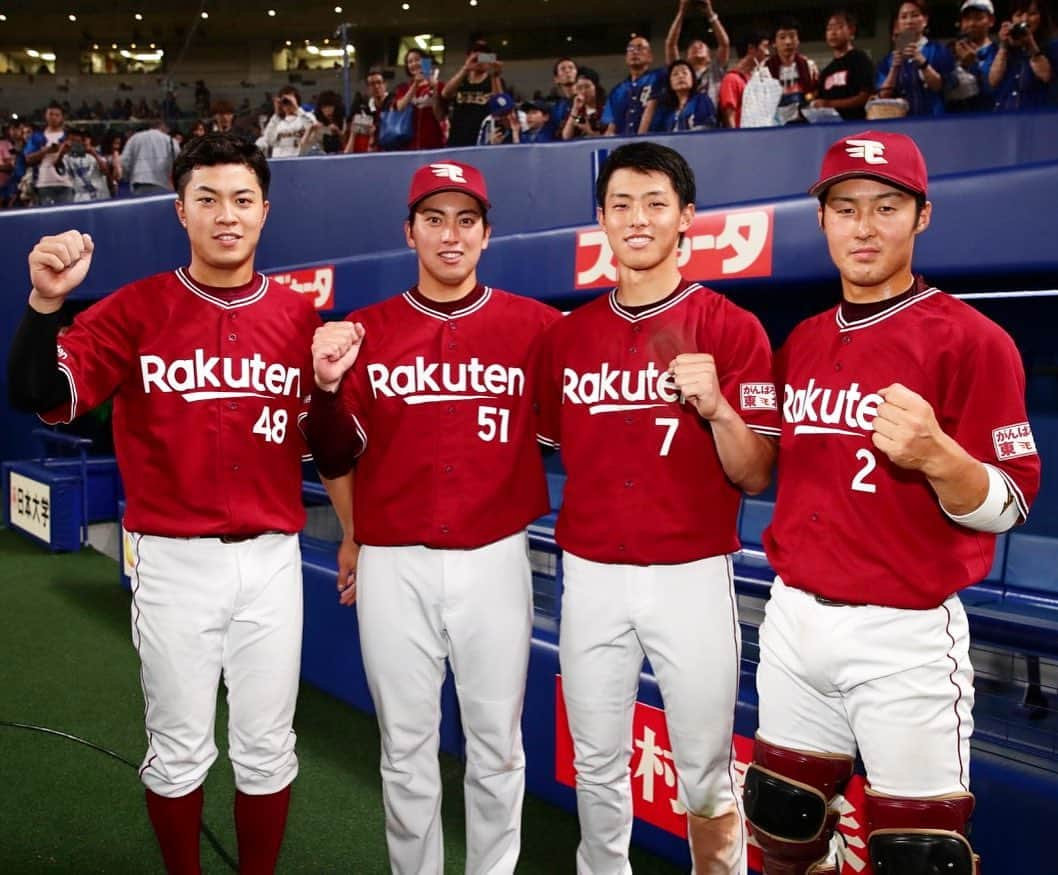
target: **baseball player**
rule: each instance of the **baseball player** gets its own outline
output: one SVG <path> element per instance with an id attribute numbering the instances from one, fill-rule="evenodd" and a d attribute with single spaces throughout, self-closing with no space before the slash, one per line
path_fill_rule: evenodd
<path id="1" fill-rule="evenodd" d="M 223 673 L 229 701 L 229 750 L 236 781 L 235 819 L 242 873 L 272 873 L 282 841 L 291 784 L 298 770 L 292 725 L 298 681 L 302 622 L 301 568 L 297 534 L 304 524 L 300 462 L 306 447 L 296 425 L 313 380 L 309 345 L 319 321 L 310 302 L 253 271 L 255 249 L 268 212 L 269 167 L 259 150 L 229 134 L 210 134 L 191 143 L 174 162 L 177 215 L 191 242 L 190 266 L 128 284 L 86 310 L 58 337 L 62 303 L 88 273 L 95 247 L 91 237 L 74 230 L 42 239 L 29 254 L 31 289 L 28 308 L 11 350 L 12 403 L 39 411 L 47 423 L 68 422 L 112 397 L 116 451 L 128 502 L 124 523 L 133 544 L 132 638 L 140 658 L 148 747 L 140 772 L 150 817 L 169 873 L 198 873 L 202 783 L 217 754 L 213 736 L 217 685 Z"/>
<path id="2" fill-rule="evenodd" d="M 467 873 L 512 873 L 519 855 L 524 759 L 520 726 L 532 622 L 531 581 L 525 526 L 550 509 L 541 458 L 533 436 L 530 353 L 540 333 L 560 315 L 541 303 L 480 284 L 475 268 L 490 236 L 486 182 L 476 167 L 440 160 L 416 170 L 411 182 L 405 240 L 418 254 L 418 284 L 404 293 L 320 328 L 312 345 L 316 384 L 305 431 L 346 533 L 339 556 L 339 586 L 344 604 L 356 599 L 363 661 L 382 736 L 382 773 L 388 848 L 392 872 L 419 875 L 443 872 L 438 751 L 441 689 L 447 658 L 455 677 L 466 743 Z M 356 490 L 349 492 L 350 469 Z"/>
<path id="3" fill-rule="evenodd" d="M 618 264 L 618 285 L 612 292 L 581 307 L 547 332 L 540 354 L 539 440 L 560 450 L 568 477 L 556 532 L 564 567 L 560 652 L 563 690 L 574 746 L 581 837 L 576 869 L 584 875 L 629 873 L 628 849 L 633 817 L 630 774 L 633 711 L 644 655 L 650 658 L 663 698 L 679 778 L 678 799 L 687 811 L 692 855 L 698 875 L 745 873 L 745 837 L 733 773 L 732 735 L 739 669 L 740 637 L 729 555 L 738 548 L 736 524 L 741 492 L 759 493 L 769 482 L 778 428 L 769 343 L 759 321 L 720 295 L 682 278 L 677 266 L 679 246 L 694 217 L 695 181 L 688 164 L 677 152 L 653 142 L 627 144 L 612 152 L 597 181 L 598 218 Z"/>
<path id="4" fill-rule="evenodd" d="M 1019 354 L 1008 335 L 978 312 L 912 275 L 914 239 L 930 225 L 926 164 L 916 144 L 903 134 L 869 131 L 834 142 L 810 191 L 819 198 L 819 222 L 843 285 L 840 305 L 799 324 L 777 356 L 776 371 L 783 398 L 777 506 L 764 545 L 777 575 L 760 632 L 759 732 L 745 787 L 746 814 L 763 849 L 766 873 L 835 873 L 842 863 L 831 843 L 839 796 L 859 752 L 869 784 L 866 806 L 870 858 L 876 873 L 972 875 L 979 865 L 965 834 L 974 803 L 967 784 L 974 690 L 967 620 L 957 592 L 985 577 L 993 560 L 995 535 L 1023 522 L 1038 488 L 1040 467 L 1024 405 L 1024 374 Z"/>

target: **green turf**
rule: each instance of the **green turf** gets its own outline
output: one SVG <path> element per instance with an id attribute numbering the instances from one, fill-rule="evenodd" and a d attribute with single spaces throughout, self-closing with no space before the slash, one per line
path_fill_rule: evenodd
<path id="1" fill-rule="evenodd" d="M 118 585 L 116 563 L 89 550 L 75 555 L 53 556 L 10 532 L 0 531 L 0 614 L 5 632 L 0 640 L 0 721 L 39 725 L 81 737 L 138 764 L 145 748 L 137 659 L 129 638 L 129 595 Z M 143 805 L 143 792 L 134 768 L 82 744 L 29 730 L 0 725 L 0 873 L 150 873 L 163 871 Z M 383 873 L 387 871 L 378 765 L 378 735 L 375 720 L 305 684 L 300 694 L 295 725 L 301 769 L 296 783 L 279 873 Z M 530 797 L 526 800 L 520 873 L 572 873 L 578 830 L 575 817 Z M 205 823 L 230 855 L 236 855 L 231 813 L 234 785 L 225 756 L 226 709 L 221 691 L 217 716 L 219 757 L 206 784 Z M 442 755 L 447 872 L 462 873 L 465 859 L 461 761 Z M 677 868 L 635 849 L 631 860 L 637 873 L 674 873 Z M 232 871 L 204 840 L 203 865 L 207 874 Z"/>

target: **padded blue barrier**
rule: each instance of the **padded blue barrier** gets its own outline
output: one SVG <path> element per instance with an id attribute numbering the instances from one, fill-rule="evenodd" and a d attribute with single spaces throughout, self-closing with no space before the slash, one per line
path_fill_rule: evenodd
<path id="1" fill-rule="evenodd" d="M 43 429 L 34 429 L 31 436 L 42 448 L 35 459 L 9 461 L 2 464 L 2 490 L 6 497 L 4 521 L 9 527 L 57 552 L 78 550 L 87 540 L 87 528 L 90 523 L 115 519 L 122 488 L 114 457 L 87 457 L 90 440 Z M 77 458 L 47 455 L 54 447 L 64 447 L 79 453 Z"/>

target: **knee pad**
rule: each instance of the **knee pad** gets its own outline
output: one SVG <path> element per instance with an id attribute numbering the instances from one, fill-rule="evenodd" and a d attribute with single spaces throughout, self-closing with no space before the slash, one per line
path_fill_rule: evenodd
<path id="1" fill-rule="evenodd" d="M 875 875 L 978 875 L 980 863 L 966 837 L 966 826 L 974 807 L 974 797 L 969 793 L 922 799 L 897 798 L 878 794 L 868 788 L 865 805 L 870 860 Z"/>
<path id="2" fill-rule="evenodd" d="M 832 803 L 853 773 L 853 759 L 847 755 L 814 753 L 773 746 L 758 737 L 755 742 L 753 762 L 747 770 L 744 788 L 744 803 L 746 816 L 763 851 L 767 875 L 805 875 L 823 871 L 832 835 L 840 815 Z"/>

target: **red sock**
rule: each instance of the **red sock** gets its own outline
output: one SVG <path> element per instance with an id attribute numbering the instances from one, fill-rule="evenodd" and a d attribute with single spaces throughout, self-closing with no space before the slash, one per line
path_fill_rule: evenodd
<path id="1" fill-rule="evenodd" d="M 200 875 L 200 832 L 204 793 L 200 787 L 183 797 L 168 798 L 146 789 L 146 803 L 149 817 L 158 841 L 168 875 Z"/>
<path id="2" fill-rule="evenodd" d="M 236 791 L 235 806 L 235 818 L 239 855 L 239 872 L 243 875 L 273 875 L 284 833 L 290 798 L 290 785 L 275 793 L 263 795 L 252 795 Z"/>

